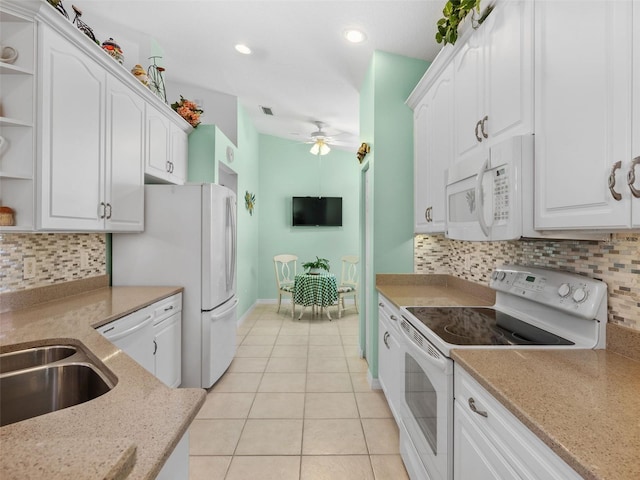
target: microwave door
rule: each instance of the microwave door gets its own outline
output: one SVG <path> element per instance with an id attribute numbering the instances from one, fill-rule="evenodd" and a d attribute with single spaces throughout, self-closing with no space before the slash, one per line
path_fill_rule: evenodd
<path id="1" fill-rule="evenodd" d="M 490 175 L 486 175 L 489 168 L 489 158 L 484 161 L 477 175 L 475 190 L 475 196 L 477 203 L 476 211 L 478 224 L 482 233 L 487 240 L 491 238 L 490 231 L 491 225 L 487 223 L 487 218 L 493 218 L 493 200 L 493 190 Z"/>

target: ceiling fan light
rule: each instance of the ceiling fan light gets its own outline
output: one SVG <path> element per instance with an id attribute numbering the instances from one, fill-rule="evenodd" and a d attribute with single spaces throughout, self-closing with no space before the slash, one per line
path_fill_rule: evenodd
<path id="1" fill-rule="evenodd" d="M 322 141 L 316 141 L 312 146 L 310 150 L 310 153 L 314 155 L 325 155 L 329 153 L 331 149 L 330 148 L 327 144 Z"/>
<path id="2" fill-rule="evenodd" d="M 247 55 L 251 54 L 253 52 L 252 51 L 247 45 L 241 44 L 236 44 L 235 47 L 236 51 L 237 51 L 242 54 Z"/>
<path id="3" fill-rule="evenodd" d="M 364 42 L 366 40 L 366 36 L 365 33 L 359 30 L 355 29 L 349 29 L 344 31 L 344 35 L 346 39 L 350 42 L 355 44 Z"/>

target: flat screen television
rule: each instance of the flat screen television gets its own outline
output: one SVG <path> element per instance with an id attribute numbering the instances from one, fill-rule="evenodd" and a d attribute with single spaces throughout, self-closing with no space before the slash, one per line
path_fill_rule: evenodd
<path id="1" fill-rule="evenodd" d="M 308 197 L 292 197 L 292 226 L 342 226 L 342 197 Z"/>

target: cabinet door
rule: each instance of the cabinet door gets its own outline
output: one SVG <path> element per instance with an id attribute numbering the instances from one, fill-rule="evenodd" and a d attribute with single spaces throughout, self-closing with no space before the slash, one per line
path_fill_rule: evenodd
<path id="1" fill-rule="evenodd" d="M 536 105 L 535 132 L 536 167 L 535 172 L 535 229 L 625 228 L 631 224 L 631 195 L 625 183 L 627 168 L 617 169 L 612 177 L 615 181 L 615 190 L 621 193 L 620 201 L 614 199 L 608 187 L 608 179 L 617 161 L 628 162 L 630 158 L 631 119 L 631 2 L 586 2 L 581 4 L 579 16 L 575 14 L 575 3 L 571 1 L 535 2 L 535 91 Z"/>
<path id="2" fill-rule="evenodd" d="M 454 401 L 454 451 L 453 455 L 454 461 L 454 480 L 512 480 L 521 478 L 510 466 L 501 454 L 495 449 L 490 441 L 468 417 L 467 413 L 458 401 Z"/>
<path id="3" fill-rule="evenodd" d="M 533 130 L 533 1 L 509 1 L 501 4 L 493 10 L 483 25 L 484 30 L 486 87 L 485 96 L 487 100 L 485 130 L 489 138 L 486 140 L 489 146 L 514 135 L 531 134 Z"/>
<path id="4" fill-rule="evenodd" d="M 431 99 L 431 107 L 427 113 L 427 155 L 426 180 L 428 189 L 429 201 L 431 208 L 428 229 L 429 233 L 439 233 L 445 231 L 445 173 L 453 159 L 453 141 L 454 121 L 453 112 L 451 106 L 453 102 L 453 64 L 442 73 L 442 74 L 433 87 L 433 95 Z"/>
<path id="5" fill-rule="evenodd" d="M 640 157 L 640 1 L 636 0 L 633 4 L 633 35 L 632 39 L 633 51 L 632 94 L 633 107 L 632 118 L 632 150 L 631 155 L 632 159 Z M 640 198 L 634 196 L 632 199 L 632 224 L 634 228 L 640 228 Z M 634 169 L 635 179 L 634 188 L 640 191 L 640 164 L 636 164 L 629 167 Z"/>
<path id="6" fill-rule="evenodd" d="M 105 201 L 107 205 L 106 226 L 107 231 L 142 231 L 144 224 L 144 139 L 145 105 L 143 99 L 114 77 L 109 77 L 107 96 L 107 133 L 106 194 Z"/>
<path id="7" fill-rule="evenodd" d="M 170 160 L 171 164 L 171 169 L 172 181 L 177 184 L 182 184 L 186 181 L 187 171 L 188 147 L 188 134 L 172 123 L 171 128 L 171 156 Z"/>
<path id="8" fill-rule="evenodd" d="M 40 145 L 38 178 L 39 228 L 45 229 L 86 230 L 101 230 L 104 224 L 102 203 L 104 180 L 104 167 L 105 70 L 70 42 L 46 26 L 39 24 L 39 73 L 38 78 L 41 110 L 39 135 Z"/>
<path id="9" fill-rule="evenodd" d="M 430 203 L 429 190 L 427 183 L 428 148 L 428 111 L 431 107 L 426 97 L 417 106 L 414 111 L 414 233 L 427 233 L 429 224 L 428 220 Z"/>
<path id="10" fill-rule="evenodd" d="M 170 132 L 171 124 L 168 118 L 156 111 L 153 106 L 147 104 L 146 113 L 146 152 L 145 173 L 162 180 L 168 180 L 170 168 Z"/>
<path id="11" fill-rule="evenodd" d="M 169 387 L 178 387 L 181 383 L 181 313 L 178 312 L 160 323 L 154 326 L 154 334 L 155 376 Z"/>
<path id="12" fill-rule="evenodd" d="M 444 232 L 445 222 L 445 172 L 453 158 L 453 133 L 454 127 L 452 106 L 453 98 L 453 65 L 449 65 L 440 75 L 430 88 L 422 102 L 415 108 L 414 119 L 414 224 L 415 233 L 435 233 Z"/>
<path id="13" fill-rule="evenodd" d="M 454 58 L 454 88 L 455 148 L 455 160 L 465 158 L 469 155 L 484 147 L 480 124 L 485 115 L 484 79 L 484 50 L 482 30 L 477 30 L 461 48 Z"/>

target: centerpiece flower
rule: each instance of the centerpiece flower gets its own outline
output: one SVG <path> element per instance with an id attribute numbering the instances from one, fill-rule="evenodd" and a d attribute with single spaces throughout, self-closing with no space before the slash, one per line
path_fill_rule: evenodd
<path id="1" fill-rule="evenodd" d="M 172 103 L 171 106 L 177 113 L 189 123 L 192 127 L 196 128 L 200 123 L 200 115 L 204 113 L 204 111 L 198 107 L 196 103 L 192 101 L 186 99 L 180 94 L 180 101 Z"/>

